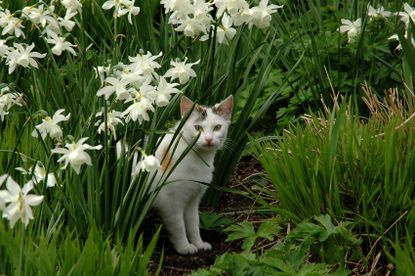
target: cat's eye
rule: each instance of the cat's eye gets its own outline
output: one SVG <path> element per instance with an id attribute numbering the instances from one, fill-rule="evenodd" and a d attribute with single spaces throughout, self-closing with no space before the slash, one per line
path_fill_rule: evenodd
<path id="1" fill-rule="evenodd" d="M 203 131 L 203 130 L 202 126 L 198 125 L 194 125 L 194 127 L 196 130 L 197 131 Z"/>
<path id="2" fill-rule="evenodd" d="M 219 131 L 221 129 L 222 125 L 215 125 L 214 130 L 215 131 Z"/>

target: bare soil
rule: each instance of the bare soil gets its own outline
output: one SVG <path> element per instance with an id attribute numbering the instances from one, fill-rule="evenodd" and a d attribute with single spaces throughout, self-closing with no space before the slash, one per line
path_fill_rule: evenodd
<path id="1" fill-rule="evenodd" d="M 164 255 L 160 275 L 187 275 L 192 271 L 200 268 L 204 268 L 208 267 L 214 263 L 216 257 L 227 252 L 241 252 L 241 242 L 226 242 L 226 234 L 216 231 L 200 231 L 204 240 L 212 244 L 212 250 L 205 252 L 198 252 L 197 254 L 189 256 L 182 256 L 176 253 L 174 249 L 170 243 L 166 232 L 162 230 L 158 242 L 153 258 L 153 262 L 152 267 L 153 273 L 157 270 L 162 252 Z M 254 203 L 248 198 L 237 193 L 225 193 L 222 197 L 220 203 L 214 207 L 201 206 L 201 211 L 214 212 L 227 217 L 231 217 L 235 221 L 241 221 L 246 220 L 253 215 L 254 209 Z M 244 157 L 239 163 L 230 179 L 227 187 L 235 189 L 242 189 L 241 184 L 247 178 L 262 171 L 261 164 L 251 157 Z M 161 222 L 156 218 L 154 218 L 154 226 Z"/>

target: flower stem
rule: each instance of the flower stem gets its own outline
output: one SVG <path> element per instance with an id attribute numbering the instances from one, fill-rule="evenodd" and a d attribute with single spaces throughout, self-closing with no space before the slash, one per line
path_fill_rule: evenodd
<path id="1" fill-rule="evenodd" d="M 23 250 L 25 235 L 26 233 L 25 228 L 25 227 L 22 223 L 22 232 L 21 236 L 19 257 L 18 270 L 18 274 L 16 275 L 20 276 L 24 274 L 22 274 L 23 268 L 22 270 L 23 262 Z"/>

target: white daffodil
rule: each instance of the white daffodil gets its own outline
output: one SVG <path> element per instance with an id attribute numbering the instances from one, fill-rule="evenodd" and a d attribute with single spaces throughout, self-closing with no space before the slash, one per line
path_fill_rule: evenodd
<path id="1" fill-rule="evenodd" d="M 14 48 L 10 48 L 10 50 L 8 54 L 7 53 L 6 63 L 9 67 L 8 73 L 11 74 L 15 69 L 17 65 L 18 65 L 22 66 L 26 68 L 31 67 L 38 68 L 37 62 L 36 62 L 35 58 L 43 58 L 47 55 L 45 54 L 41 54 L 37 52 L 32 52 L 33 48 L 35 47 L 34 43 L 28 46 L 23 45 L 25 44 L 13 43 Z"/>
<path id="2" fill-rule="evenodd" d="M 16 38 L 21 37 L 25 38 L 24 32 L 21 30 L 25 28 L 22 24 L 22 20 L 20 18 L 14 17 L 12 13 L 7 9 L 3 10 L 0 10 L 0 26 L 2 29 L 1 35 L 9 34 L 18 37 Z"/>
<path id="3" fill-rule="evenodd" d="M 134 6 L 135 2 L 135 0 L 110 0 L 105 2 L 101 7 L 105 10 L 109 10 L 113 8 L 114 8 L 113 17 L 120 17 L 125 15 L 128 14 L 128 21 L 131 25 L 132 23 L 132 15 L 136 16 L 137 15 L 139 14 L 140 10 L 139 6 Z"/>
<path id="4" fill-rule="evenodd" d="M 54 44 L 55 45 L 51 50 L 53 54 L 59 56 L 61 55 L 63 51 L 67 51 L 71 53 L 72 55 L 76 56 L 76 51 L 72 48 L 77 46 L 75 45 L 74 45 L 69 42 L 65 41 L 65 38 L 59 36 L 54 32 L 49 31 L 48 34 L 47 42 L 50 44 Z"/>
<path id="5" fill-rule="evenodd" d="M 209 13 L 213 10 L 212 4 L 210 2 L 203 0 L 193 0 L 193 2 L 191 8 L 191 12 L 195 18 L 199 18 L 199 16 L 202 16 L 202 18 L 210 17 L 210 15 Z M 209 24 L 210 22 L 210 18 L 209 19 Z"/>
<path id="6" fill-rule="evenodd" d="M 113 135 L 115 140 L 116 138 L 116 129 L 117 125 L 121 124 L 122 125 L 124 124 L 122 120 L 123 116 L 122 112 L 121 112 L 113 110 L 108 112 L 107 111 L 107 116 L 106 120 L 107 124 L 105 124 L 105 122 L 104 118 L 98 120 L 95 125 L 99 125 L 98 128 L 98 133 L 104 132 L 106 127 Z M 103 112 L 98 112 L 95 117 L 101 117 L 103 116 Z"/>
<path id="7" fill-rule="evenodd" d="M 8 175 L 6 173 L 5 175 L 1 175 L 0 178 L 0 187 L 1 187 L 6 179 L 7 179 Z M 3 198 L 1 196 L 0 199 L 0 211 L 3 211 L 5 207 L 5 202 Z M 1 190 L 0 192 L 1 194 Z"/>
<path id="8" fill-rule="evenodd" d="M 102 7 L 104 10 L 108 10 L 116 6 L 116 5 L 119 0 L 110 0 L 105 2 L 104 2 L 102 6 Z"/>
<path id="9" fill-rule="evenodd" d="M 56 139 L 60 140 L 61 139 L 63 134 L 62 131 L 61 127 L 58 125 L 60 122 L 69 120 L 70 116 L 70 114 L 69 113 L 66 117 L 62 113 L 66 110 L 62 109 L 58 109 L 55 113 L 52 118 L 48 116 L 46 116 L 43 120 L 42 118 L 42 123 L 35 126 L 36 129 L 32 132 L 32 136 L 34 137 L 38 137 L 39 132 L 43 140 L 44 139 L 45 139 L 48 134 L 52 139 Z"/>
<path id="10" fill-rule="evenodd" d="M 22 96 L 20 93 L 9 93 L 10 89 L 7 87 L 5 87 L 1 89 L 0 94 L 0 118 L 2 122 L 7 114 L 8 116 L 9 110 L 13 105 L 17 105 L 21 106 L 22 105 L 20 100 Z"/>
<path id="11" fill-rule="evenodd" d="M 404 6 L 404 10 L 405 11 L 396 13 L 397 15 L 401 17 L 401 21 L 405 23 L 406 27 L 410 26 L 409 25 L 409 21 L 411 19 L 414 23 L 415 21 L 415 9 L 411 7 L 408 3 L 405 3 Z"/>
<path id="12" fill-rule="evenodd" d="M 393 14 L 389 11 L 386 11 L 384 7 L 382 6 L 376 9 L 369 4 L 368 7 L 368 16 L 371 17 L 388 17 L 392 15 Z"/>
<path id="13" fill-rule="evenodd" d="M 155 110 L 154 106 L 152 105 L 151 101 L 144 97 L 140 97 L 132 100 L 134 102 L 122 113 L 125 117 L 126 122 L 128 122 L 131 120 L 135 122 L 138 121 L 140 125 L 143 121 L 149 121 L 149 117 L 148 113 L 149 111 L 154 112 Z"/>
<path id="14" fill-rule="evenodd" d="M 15 223 L 20 219 L 23 224 L 27 227 L 29 220 L 34 219 L 33 214 L 31 206 L 35 206 L 39 205 L 42 201 L 44 197 L 35 195 L 29 194 L 33 187 L 33 182 L 31 181 L 25 184 L 22 188 L 13 180 L 11 176 L 7 176 L 6 184 L 7 190 L 0 191 L 0 201 L 2 201 L 6 204 L 8 204 L 3 210 L 3 217 L 9 220 L 10 226 L 14 227 Z"/>
<path id="15" fill-rule="evenodd" d="M 23 174 L 26 175 L 32 175 L 32 181 L 36 184 L 38 184 L 43 181 L 47 178 L 46 186 L 49 187 L 53 187 L 55 186 L 57 182 L 54 173 L 49 173 L 47 174 L 45 167 L 42 165 L 36 164 L 34 168 L 32 167 L 27 170 L 24 170 L 26 169 L 19 167 L 15 169 L 19 171 Z"/>
<path id="16" fill-rule="evenodd" d="M 105 79 L 105 83 L 110 84 L 100 88 L 97 92 L 97 96 L 104 96 L 106 100 L 113 94 L 115 93 L 117 98 L 117 99 L 122 100 L 130 98 L 130 93 L 134 92 L 134 89 L 127 87 L 135 80 L 131 78 L 127 79 L 120 79 L 112 77 L 108 77 Z"/>
<path id="17" fill-rule="evenodd" d="M 92 164 L 90 156 L 84 150 L 99 150 L 103 147 L 101 145 L 93 146 L 86 144 L 84 144 L 88 137 L 83 137 L 78 142 L 68 143 L 64 146 L 67 148 L 58 148 L 52 149 L 52 153 L 63 154 L 63 156 L 57 160 L 60 162 L 64 162 L 64 166 L 60 169 L 66 169 L 69 163 L 78 175 L 79 175 L 81 166 L 84 164 L 91 166 Z"/>
<path id="18" fill-rule="evenodd" d="M 164 77 L 160 75 L 158 85 L 156 89 L 157 93 L 157 97 L 155 101 L 157 106 L 160 107 L 166 106 L 169 104 L 171 97 L 172 94 L 178 93 L 181 91 L 175 87 L 179 84 L 175 83 L 168 83 Z"/>
<path id="19" fill-rule="evenodd" d="M 353 22 L 347 19 L 341 19 L 342 26 L 339 27 L 338 30 L 341 34 L 342 33 L 346 32 L 348 37 L 348 43 L 352 42 L 358 35 L 360 31 L 361 27 L 361 18 L 360 18 Z"/>
<path id="20" fill-rule="evenodd" d="M 191 4 L 189 0 L 161 0 L 160 3 L 164 6 L 165 12 L 165 13 L 172 12 L 180 12 L 189 11 L 191 8 Z"/>
<path id="21" fill-rule="evenodd" d="M 155 60 L 163 55 L 161 51 L 158 55 L 152 55 L 148 50 L 146 54 L 139 54 L 133 57 L 129 57 L 129 61 L 132 63 L 126 67 L 132 72 L 143 75 L 144 76 L 151 77 L 154 73 L 156 68 L 157 69 L 158 69 L 162 66 L 157 62 Z"/>
<path id="22" fill-rule="evenodd" d="M 29 19 L 32 23 L 36 25 L 40 24 L 43 27 L 45 27 L 48 21 L 51 21 L 52 15 L 51 17 L 50 12 L 47 8 L 45 11 L 43 3 L 37 7 L 31 6 L 30 6 L 23 8 L 22 12 L 23 16 Z"/>
<path id="23" fill-rule="evenodd" d="M 193 63 L 187 63 L 186 65 L 187 58 L 187 56 L 183 62 L 173 61 L 171 61 L 171 66 L 172 64 L 173 68 L 171 68 L 166 72 L 164 76 L 166 77 L 170 77 L 172 79 L 170 80 L 179 79 L 180 84 L 184 84 L 188 82 L 190 78 L 191 77 L 195 77 L 196 75 L 195 71 L 192 68 L 192 66 L 197 64 L 201 61 L 199 60 Z"/>
<path id="24" fill-rule="evenodd" d="M 7 46 L 6 42 L 8 41 L 0 39 L 0 59 L 4 57 L 8 54 L 9 50 L 9 46 Z"/>
<path id="25" fill-rule="evenodd" d="M 62 5 L 67 9 L 67 13 L 78 12 L 80 12 L 82 8 L 82 3 L 78 0 L 61 0 Z"/>
<path id="26" fill-rule="evenodd" d="M 160 167 L 160 162 L 155 156 L 151 155 L 146 155 L 143 151 L 143 155 L 141 159 L 136 165 L 134 170 L 132 173 L 133 176 L 137 175 L 140 171 L 152 172 L 158 170 L 161 166 Z"/>
<path id="27" fill-rule="evenodd" d="M 70 33 L 75 25 L 75 21 L 71 20 L 73 17 L 77 15 L 77 12 L 67 12 L 63 18 L 61 17 L 58 18 L 59 26 L 63 27 L 64 28 Z"/>
<path id="28" fill-rule="evenodd" d="M 221 22 L 222 24 L 217 28 L 216 39 L 218 43 L 223 44 L 221 43 L 228 44 L 228 41 L 232 40 L 233 38 L 236 34 L 236 29 L 232 28 L 233 22 L 233 21 L 231 17 L 226 13 L 224 13 L 222 17 Z"/>
<path id="29" fill-rule="evenodd" d="M 233 17 L 239 13 L 243 10 L 245 10 L 249 9 L 249 4 L 244 0 L 214 0 L 213 2 L 215 6 L 216 6 L 218 10 L 217 15 L 220 16 L 226 11 Z"/>
<path id="30" fill-rule="evenodd" d="M 391 36 L 387 39 L 391 40 L 395 40 L 399 42 L 399 43 L 395 49 L 396 50 L 402 50 L 402 45 L 399 37 L 398 34 L 395 34 Z M 413 37 L 412 36 L 411 41 L 412 47 L 415 47 L 415 41 Z M 405 33 L 404 36 L 405 39 L 408 39 L 407 33 Z"/>
<path id="31" fill-rule="evenodd" d="M 132 15 L 135 16 L 139 15 L 140 9 L 138 6 L 134 6 L 135 2 L 135 0 L 120 0 L 121 3 L 128 12 L 128 21 L 131 25 L 132 23 Z"/>
<path id="32" fill-rule="evenodd" d="M 269 27 L 271 20 L 272 19 L 271 14 L 276 13 L 278 8 L 279 9 L 283 7 L 281 4 L 281 6 L 272 4 L 268 5 L 268 0 L 261 0 L 258 6 L 253 7 L 251 10 L 251 21 L 256 27 L 260 28 L 264 28 Z"/>
<path id="33" fill-rule="evenodd" d="M 99 77 L 101 85 L 101 86 L 104 85 L 104 81 L 106 76 L 108 76 L 111 68 L 110 66 L 97 66 L 98 67 L 94 68 L 95 70 L 95 75 L 97 79 Z"/>
<path id="34" fill-rule="evenodd" d="M 183 32 L 184 35 L 190 37 L 194 38 L 201 35 L 202 34 L 207 34 L 208 29 L 210 28 L 210 24 L 206 24 L 203 22 L 207 20 L 202 20 L 198 18 L 188 16 L 184 19 L 181 19 L 176 21 L 172 21 L 170 22 L 174 25 L 179 25 L 174 29 L 178 32 Z"/>

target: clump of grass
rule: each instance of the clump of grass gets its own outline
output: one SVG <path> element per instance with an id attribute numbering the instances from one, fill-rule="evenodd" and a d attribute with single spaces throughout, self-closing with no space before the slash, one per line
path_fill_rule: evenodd
<path id="1" fill-rule="evenodd" d="M 271 198 L 278 199 L 278 205 L 262 200 L 260 202 L 278 213 L 283 214 L 297 223 L 311 217 L 326 213 L 331 214 L 335 220 L 346 220 L 354 223 L 354 233 L 358 233 L 364 238 L 365 252 L 365 263 L 374 262 L 378 253 L 385 257 L 385 253 L 392 249 L 387 241 L 395 239 L 396 235 L 414 226 L 415 170 L 415 154 L 413 150 L 415 143 L 415 133 L 412 120 L 413 116 L 399 107 L 407 106 L 406 102 L 400 101 L 390 95 L 381 101 L 368 91 L 366 101 L 374 114 L 369 118 L 361 118 L 351 107 L 350 102 L 344 100 L 342 104 L 335 104 L 333 109 L 324 114 L 304 116 L 305 122 L 290 126 L 281 136 L 272 141 L 254 142 L 253 153 L 263 166 L 275 190 L 262 187 Z"/>

